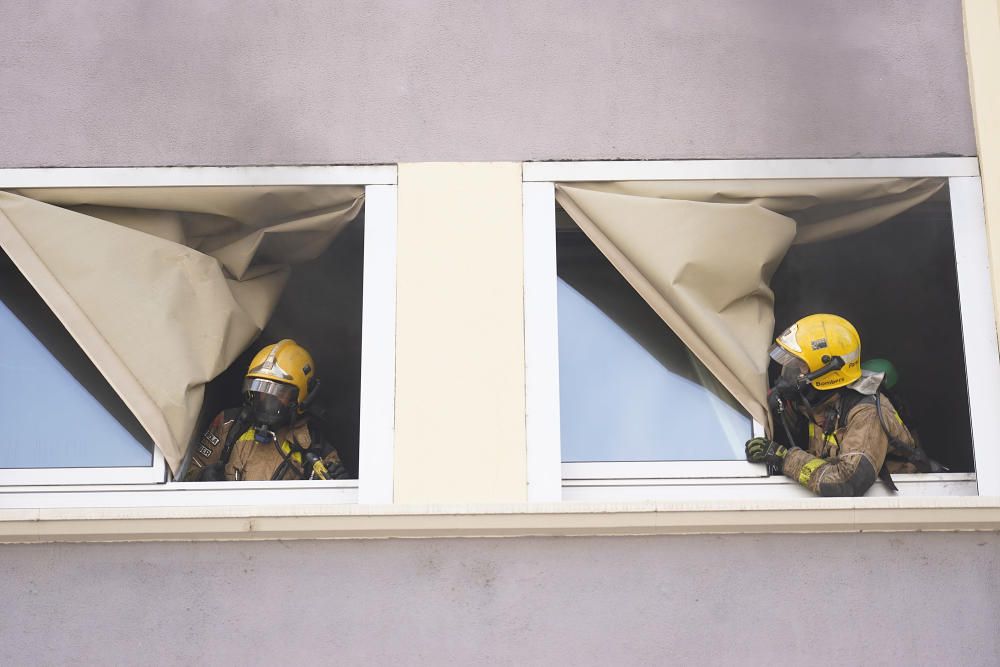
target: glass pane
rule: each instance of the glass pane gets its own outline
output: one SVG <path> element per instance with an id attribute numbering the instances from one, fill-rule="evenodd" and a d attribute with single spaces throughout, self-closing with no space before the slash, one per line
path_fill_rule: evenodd
<path id="1" fill-rule="evenodd" d="M 0 468 L 132 467 L 152 465 L 152 444 L 148 436 L 100 374 L 4 254 L 0 251 L 0 339 L 3 343 L 0 361 L 3 377 L 0 387 L 0 422 L 4 426 L 0 444 Z"/>
<path id="2" fill-rule="evenodd" d="M 563 225 L 557 234 L 559 345 L 562 455 L 563 461 L 742 460 L 744 443 L 753 430 L 750 417 L 577 228 Z"/>

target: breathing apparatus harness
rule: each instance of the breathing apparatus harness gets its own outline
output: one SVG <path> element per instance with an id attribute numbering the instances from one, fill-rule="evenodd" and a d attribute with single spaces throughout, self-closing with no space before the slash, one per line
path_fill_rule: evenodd
<path id="1" fill-rule="evenodd" d="M 280 442 L 272 428 L 277 425 L 263 423 L 260 419 L 255 419 L 250 405 L 245 402 L 229 430 L 221 454 L 221 461 L 223 468 L 228 464 L 236 443 L 248 430 L 252 430 L 255 444 L 262 445 L 272 444 L 283 459 L 272 475 L 271 480 L 281 480 L 289 468 L 298 473 L 300 479 L 316 479 L 329 480 L 333 478 L 322 459 L 309 448 L 302 447 L 295 434 L 295 428 L 291 428 L 289 434 L 290 438 Z M 308 397 L 301 403 L 290 406 L 289 427 L 299 409 L 306 415 L 314 415 L 313 402 L 319 388 L 319 381 L 315 379 Z"/>
<path id="2" fill-rule="evenodd" d="M 291 439 L 279 443 L 273 431 L 260 429 L 255 432 L 255 439 L 259 442 L 271 441 L 283 459 L 282 463 L 278 465 L 271 477 L 272 480 L 281 480 L 289 468 L 299 473 L 301 479 L 314 479 L 329 480 L 333 478 L 322 459 L 308 448 L 303 448 L 299 443 L 293 429 L 290 433 Z"/>
<path id="3" fill-rule="evenodd" d="M 849 407 L 869 401 L 873 398 L 879 420 L 882 427 L 887 436 L 889 443 L 889 451 L 886 455 L 913 463 L 920 472 L 930 472 L 934 473 L 943 472 L 948 472 L 949 468 L 928 457 L 922 448 L 918 446 L 912 446 L 891 435 L 886 424 L 882 409 L 881 398 L 882 393 L 889 393 L 881 386 L 874 396 L 864 396 Z M 895 406 L 899 404 L 898 400 L 894 402 Z"/>
<path id="4" fill-rule="evenodd" d="M 893 435 L 889 430 L 882 408 L 881 394 L 886 392 L 883 378 L 873 395 L 865 395 L 855 391 L 841 393 L 836 406 L 834 418 L 825 420 L 824 439 L 836 441 L 835 430 L 845 427 L 850 410 L 860 404 L 871 404 L 875 406 L 880 425 L 888 440 L 887 460 L 890 455 L 896 459 L 913 463 L 920 472 L 947 472 L 946 467 L 929 458 L 919 446 L 911 446 Z M 790 447 L 797 446 L 789 424 L 789 418 L 786 408 L 789 402 L 797 402 L 806 408 L 811 424 L 818 424 L 810 401 L 804 393 L 814 380 L 830 372 L 838 370 L 846 364 L 843 358 L 836 356 L 824 361 L 825 365 L 815 371 L 801 375 L 793 381 L 780 377 L 768 394 L 768 405 L 781 422 Z M 895 493 L 898 489 L 892 479 L 885 461 L 877 474 Z M 774 470 L 769 466 L 768 474 L 781 474 L 781 470 Z"/>

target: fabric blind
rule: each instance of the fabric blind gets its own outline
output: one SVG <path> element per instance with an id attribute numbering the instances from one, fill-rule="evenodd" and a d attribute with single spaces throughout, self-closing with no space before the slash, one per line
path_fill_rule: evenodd
<path id="1" fill-rule="evenodd" d="M 228 367 L 265 327 L 285 284 L 292 264 L 317 257 L 363 206 L 363 188 L 351 186 L 34 189 L 0 193 L 0 245 L 131 409 L 175 471 L 183 457 L 201 407 L 205 384 Z"/>
<path id="2" fill-rule="evenodd" d="M 926 200 L 943 186 L 944 179 L 801 179 L 793 180 L 701 181 L 648 181 L 559 184 L 556 190 L 557 202 L 625 278 L 755 420 L 771 427 L 766 403 L 768 351 L 774 327 L 774 296 L 768 283 L 791 244 L 815 242 L 855 233 L 880 223 Z"/>

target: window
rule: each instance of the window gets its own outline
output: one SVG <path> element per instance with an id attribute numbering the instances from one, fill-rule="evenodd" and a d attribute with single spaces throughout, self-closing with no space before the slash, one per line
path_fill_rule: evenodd
<path id="1" fill-rule="evenodd" d="M 864 358 L 888 357 L 898 366 L 925 447 L 954 472 L 937 475 L 911 475 L 898 480 L 903 494 L 976 494 L 993 488 L 988 467 L 997 455 L 988 439 L 993 416 L 980 397 L 998 389 L 998 366 L 981 199 L 974 160 L 938 159 L 680 163 L 541 163 L 525 166 L 525 255 L 529 493 L 532 500 L 765 497 L 809 495 L 784 478 L 765 478 L 761 467 L 743 462 L 743 443 L 765 418 L 744 393 L 732 357 L 710 372 L 703 361 L 713 354 L 683 343 L 664 308 L 678 304 L 682 329 L 687 323 L 690 293 L 664 306 L 648 293 L 656 288 L 645 247 L 624 247 L 626 231 L 642 224 L 636 217 L 610 215 L 583 231 L 575 197 L 588 196 L 586 217 L 621 210 L 615 196 L 666 190 L 675 200 L 734 203 L 733 189 L 772 207 L 756 221 L 737 216 L 729 229 L 712 213 L 694 228 L 661 237 L 657 242 L 671 246 L 686 289 L 694 293 L 741 261 L 741 255 L 760 251 L 758 237 L 746 235 L 739 225 L 774 225 L 770 211 L 799 216 L 789 228 L 797 243 L 766 250 L 756 268 L 774 291 L 774 316 L 778 331 L 808 312 L 838 312 L 861 323 Z M 699 244 L 723 244 L 722 263 L 699 273 Z M 821 188 L 815 198 L 776 199 L 809 185 Z M 715 302 L 731 308 L 744 305 L 712 284 Z M 800 211 L 828 198 L 832 206 L 809 216 Z M 708 335 L 726 329 L 709 318 Z M 707 347 L 729 345 L 729 341 L 708 340 Z M 937 346 L 945 349 L 939 356 L 926 353 Z M 686 330 L 687 341 L 705 342 Z M 827 269 L 832 264 L 842 267 L 842 275 Z"/>
<path id="2" fill-rule="evenodd" d="M 22 485 L 85 484 L 95 493 L 106 493 L 108 484 L 161 484 L 130 487 L 130 493 L 171 492 L 170 503 L 233 502 L 228 490 L 240 485 L 243 496 L 260 488 L 295 488 L 305 502 L 363 499 L 367 502 L 391 502 L 395 239 L 395 167 L 276 168 L 0 170 L 9 216 L 1 236 L 0 333 L 11 351 L 12 375 L 23 375 L 24 383 L 6 383 L 2 416 L 15 432 L 0 445 L 0 482 L 22 486 L 6 488 L 7 495 L 29 491 Z M 314 354 L 321 381 L 320 399 L 337 448 L 358 480 L 317 484 L 283 482 L 241 485 L 168 483 L 189 443 L 177 433 L 199 433 L 218 410 L 239 402 L 241 377 L 256 347 L 284 337 L 294 337 Z M 134 313 L 116 318 L 132 322 L 115 328 L 116 309 L 156 312 L 148 327 L 135 325 Z M 93 256 L 74 263 L 72 256 L 90 252 L 106 262 L 95 272 Z M 158 261 L 169 268 L 157 274 Z M 62 232 L 62 243 L 50 243 Z"/>
<path id="3" fill-rule="evenodd" d="M 4 252 L 0 251 L 0 340 L 4 341 L 4 386 L 0 414 L 6 433 L 0 444 L 0 480 L 30 484 L 32 480 L 79 479 L 84 476 L 122 481 L 163 481 L 163 458 L 156 455 L 152 440 L 108 383 L 59 322 Z M 66 475 L 73 468 L 79 473 Z"/>
<path id="4" fill-rule="evenodd" d="M 698 359 L 687 349 L 560 207 L 557 211 L 556 235 L 560 411 L 563 462 L 743 460 L 743 445 L 752 433 L 752 419 Z"/>

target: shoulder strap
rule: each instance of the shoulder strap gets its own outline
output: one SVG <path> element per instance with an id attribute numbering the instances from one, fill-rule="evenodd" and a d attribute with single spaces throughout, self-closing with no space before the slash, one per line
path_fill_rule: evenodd
<path id="1" fill-rule="evenodd" d="M 875 406 L 880 425 L 888 440 L 889 450 L 894 449 L 897 440 L 890 434 L 882 417 L 880 403 L 877 392 L 875 395 L 868 395 L 853 391 L 846 391 L 841 394 L 841 410 L 838 428 L 842 428 L 847 425 L 848 416 L 853 409 L 860 405 L 871 405 Z M 892 492 L 897 492 L 898 488 L 895 484 L 888 469 L 886 460 L 883 460 L 883 464 L 878 472 L 878 476 Z"/>
<path id="2" fill-rule="evenodd" d="M 872 395 L 867 395 L 851 390 L 841 392 L 840 414 L 837 426 L 839 429 L 845 427 L 847 423 L 850 412 L 859 405 L 868 404 L 877 406 L 876 396 Z M 885 426 L 883 422 L 883 430 Z"/>
<path id="3" fill-rule="evenodd" d="M 232 453 L 235 444 L 238 438 L 244 433 L 247 428 L 248 415 L 246 407 L 241 409 L 233 409 L 224 411 L 223 415 L 225 421 L 233 420 L 227 435 L 221 455 L 221 461 L 223 465 L 227 465 Z"/>
<path id="4" fill-rule="evenodd" d="M 919 446 L 914 446 L 902 441 L 891 433 L 887 425 L 883 411 L 881 398 L 883 393 L 880 389 L 875 395 L 865 395 L 857 394 L 857 399 L 850 398 L 851 402 L 849 407 L 845 405 L 841 418 L 846 426 L 847 416 L 851 409 L 862 404 L 871 404 L 875 406 L 879 423 L 888 440 L 889 449 L 887 457 L 891 454 L 894 458 L 903 460 L 914 464 L 920 472 L 938 472 L 944 470 L 943 466 L 931 460 Z M 894 487 L 891 481 L 889 486 Z"/>

